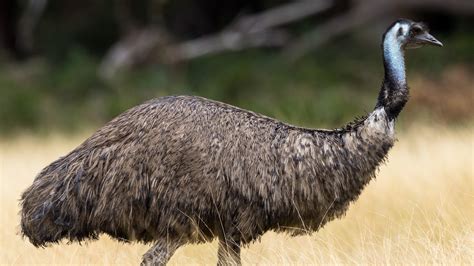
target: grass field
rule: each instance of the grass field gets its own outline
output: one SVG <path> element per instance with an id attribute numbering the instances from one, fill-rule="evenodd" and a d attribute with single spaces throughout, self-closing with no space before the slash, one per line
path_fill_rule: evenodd
<path id="1" fill-rule="evenodd" d="M 398 135 L 399 141 L 390 153 L 388 163 L 382 167 L 378 176 L 365 190 L 343 219 L 331 222 L 319 232 L 309 236 L 291 238 L 285 235 L 268 233 L 258 242 L 243 250 L 242 257 L 244 264 L 272 265 L 277 264 L 441 264 L 449 265 L 474 264 L 474 174 L 473 147 L 474 143 L 473 126 L 457 129 L 418 127 L 407 129 Z M 74 137 L 53 136 L 43 137 L 18 136 L 13 139 L 0 140 L 1 217 L 0 226 L 0 264 L 119 264 L 136 265 L 147 248 L 143 245 L 118 243 L 103 235 L 100 240 L 83 244 L 57 245 L 44 249 L 36 249 L 19 235 L 18 199 L 21 193 L 32 181 L 36 173 L 53 160 L 69 151 L 84 139 L 85 135 Z M 193 264 L 216 264 L 216 242 L 210 244 L 186 246 L 178 250 L 170 262 L 172 265 Z"/>

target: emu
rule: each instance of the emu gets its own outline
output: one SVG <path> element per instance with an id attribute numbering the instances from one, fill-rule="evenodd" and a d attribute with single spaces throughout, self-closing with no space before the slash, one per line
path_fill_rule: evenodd
<path id="1" fill-rule="evenodd" d="M 240 263 L 240 248 L 253 241 L 269 230 L 298 234 L 316 231 L 328 222 L 343 215 L 351 202 L 357 199 L 363 189 L 375 175 L 376 170 L 385 159 L 394 142 L 394 122 L 409 98 L 405 72 L 404 50 L 429 44 L 442 47 L 442 43 L 429 34 L 426 25 L 401 18 L 393 23 L 384 34 L 382 46 L 385 75 L 374 111 L 339 129 L 332 130 L 310 129 L 290 125 L 265 116 L 222 103 L 198 97 L 178 96 L 158 98 L 132 108 L 109 122 L 67 155 L 58 159 L 42 170 L 21 197 L 21 230 L 34 246 L 44 246 L 61 240 L 78 241 L 98 238 L 103 232 L 121 241 L 137 241 L 154 244 L 143 256 L 142 265 L 164 265 L 180 246 L 189 243 L 202 243 L 218 237 L 218 264 Z"/>

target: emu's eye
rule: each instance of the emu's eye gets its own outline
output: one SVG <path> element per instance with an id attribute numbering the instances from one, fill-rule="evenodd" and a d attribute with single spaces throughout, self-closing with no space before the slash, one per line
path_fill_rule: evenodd
<path id="1" fill-rule="evenodd" d="M 414 27 L 412 28 L 411 28 L 410 32 L 412 35 L 416 35 L 421 33 L 422 31 L 422 29 L 418 27 Z"/>

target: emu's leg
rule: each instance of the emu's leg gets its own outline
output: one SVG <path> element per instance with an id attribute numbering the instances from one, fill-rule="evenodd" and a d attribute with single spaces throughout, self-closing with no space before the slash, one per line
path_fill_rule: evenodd
<path id="1" fill-rule="evenodd" d="M 151 266 L 166 265 L 166 264 L 174 253 L 181 245 L 181 243 L 177 242 L 163 240 L 159 240 L 143 255 L 143 259 L 140 266 Z"/>
<path id="2" fill-rule="evenodd" d="M 228 265 L 241 265 L 240 252 L 240 237 L 236 234 L 227 234 L 219 236 L 218 260 L 217 266 Z"/>

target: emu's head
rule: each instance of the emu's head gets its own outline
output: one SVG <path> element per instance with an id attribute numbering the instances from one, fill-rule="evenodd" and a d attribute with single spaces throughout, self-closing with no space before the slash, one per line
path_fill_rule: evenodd
<path id="1" fill-rule="evenodd" d="M 443 44 L 430 34 L 427 25 L 421 22 L 416 22 L 406 19 L 399 19 L 392 24 L 385 33 L 383 41 L 385 46 L 393 46 L 400 47 L 404 49 L 409 49 L 418 48 L 426 45 L 443 46 Z"/>

